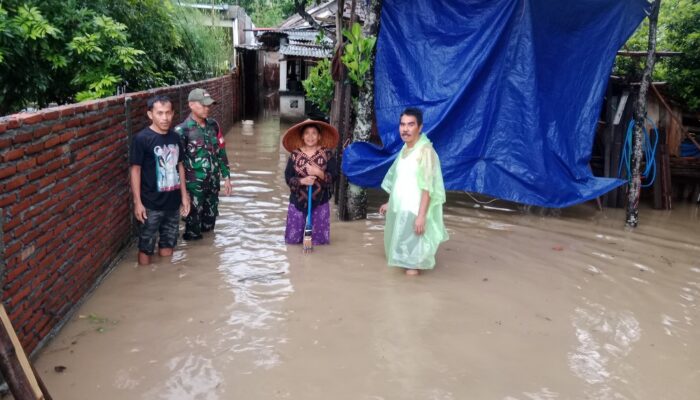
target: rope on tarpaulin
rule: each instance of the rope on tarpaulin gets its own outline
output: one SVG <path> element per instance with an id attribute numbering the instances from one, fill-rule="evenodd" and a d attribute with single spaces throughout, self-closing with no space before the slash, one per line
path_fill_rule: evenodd
<path id="1" fill-rule="evenodd" d="M 656 125 L 653 120 L 647 117 L 653 128 L 654 132 L 654 142 L 652 146 L 649 133 L 644 125 L 642 127 L 644 133 L 643 140 L 643 152 L 646 163 L 642 175 L 642 179 L 648 182 L 641 187 L 649 187 L 653 185 L 656 175 L 656 161 L 655 157 L 659 138 L 658 130 Z M 624 164 L 628 183 L 630 183 L 632 178 L 631 168 L 631 164 L 633 149 L 633 141 L 635 122 L 633 118 L 629 123 L 624 144 L 622 149 L 622 153 L 618 170 L 618 177 L 622 177 L 622 170 Z"/>

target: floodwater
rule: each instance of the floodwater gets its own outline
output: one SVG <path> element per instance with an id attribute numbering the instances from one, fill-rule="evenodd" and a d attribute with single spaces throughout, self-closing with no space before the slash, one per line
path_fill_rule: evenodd
<path id="1" fill-rule="evenodd" d="M 287 156 L 280 148 L 278 121 L 258 121 L 253 131 L 237 127 L 227 136 L 229 156 L 233 163 L 235 195 L 223 198 L 216 230 L 200 242 L 179 244 L 172 259 L 159 259 L 150 267 L 137 267 L 133 248 L 56 337 L 39 355 L 36 365 L 55 400 L 191 399 L 214 400 L 243 399 L 351 400 L 564 399 L 700 399 L 700 222 L 697 205 L 683 204 L 672 212 L 641 210 L 641 226 L 633 231 L 624 230 L 622 210 L 600 211 L 587 205 L 556 211 L 524 208 L 498 202 L 481 205 L 464 193 L 451 193 L 444 214 L 451 239 L 439 250 L 436 270 L 412 278 L 385 266 L 382 241 L 383 220 L 375 211 L 385 196 L 377 192 L 371 196 L 372 213 L 366 221 L 332 224 L 332 244 L 303 256 L 300 246 L 287 246 L 283 243 L 287 190 L 282 176 Z"/>

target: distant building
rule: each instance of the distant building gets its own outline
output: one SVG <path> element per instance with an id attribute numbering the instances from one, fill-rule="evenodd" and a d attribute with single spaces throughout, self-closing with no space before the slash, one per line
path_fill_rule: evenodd
<path id="1" fill-rule="evenodd" d="M 321 35 L 317 29 L 312 27 L 299 15 L 295 14 L 275 28 L 262 28 L 254 29 L 257 39 L 266 51 L 275 51 L 279 53 L 279 108 L 280 118 L 287 121 L 300 121 L 310 116 L 320 117 L 318 110 L 311 104 L 305 100 L 305 93 L 302 83 L 307 77 L 310 69 L 314 67 L 321 59 L 331 59 L 333 55 L 333 39 L 327 36 Z M 335 28 L 335 17 L 337 9 L 337 1 L 333 0 L 310 8 L 306 11 L 323 26 L 334 32 Z M 346 7 L 343 18 L 350 19 L 350 2 L 346 2 Z M 358 12 L 358 20 L 362 22 L 362 14 Z"/>

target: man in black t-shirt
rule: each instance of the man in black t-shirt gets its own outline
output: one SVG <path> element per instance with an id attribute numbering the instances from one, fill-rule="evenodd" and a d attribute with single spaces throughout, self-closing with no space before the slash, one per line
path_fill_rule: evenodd
<path id="1" fill-rule="evenodd" d="M 189 214 L 190 202 L 186 189 L 183 163 L 184 151 L 179 144 L 179 138 L 170 128 L 173 116 L 172 104 L 170 98 L 161 95 L 148 99 L 148 116 L 153 124 L 137 133 L 133 140 L 130 157 L 130 173 L 135 217 L 140 223 L 138 246 L 139 250 L 138 261 L 141 265 L 148 265 L 155 248 L 156 236 L 159 236 L 159 256 L 171 256 L 177 240 L 180 215 L 185 216 Z"/>

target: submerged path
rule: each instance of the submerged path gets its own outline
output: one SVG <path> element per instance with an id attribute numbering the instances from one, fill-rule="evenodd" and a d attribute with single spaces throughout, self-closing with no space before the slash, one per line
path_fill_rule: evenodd
<path id="1" fill-rule="evenodd" d="M 264 120 L 249 132 L 237 127 L 226 136 L 233 174 L 235 195 L 222 199 L 216 230 L 201 241 L 178 246 L 172 259 L 157 259 L 153 267 L 137 267 L 133 248 L 37 359 L 37 368 L 55 399 L 87 400 L 162 399 L 245 400 L 268 399 L 328 400 L 597 399 L 697 399 L 700 392 L 700 224 L 697 207 L 681 205 L 672 212 L 641 210 L 642 225 L 632 233 L 623 229 L 623 210 L 597 211 L 585 205 L 555 212 L 539 212 L 496 203 L 481 207 L 464 194 L 449 193 L 445 214 L 451 240 L 439 249 L 437 269 L 414 279 L 385 266 L 382 237 L 383 221 L 375 211 L 367 221 L 332 224 L 332 246 L 316 247 L 313 255 L 303 256 L 299 246 L 285 246 L 283 236 L 288 190 L 282 177 L 287 155 L 280 148 L 278 120 Z M 371 199 L 374 212 L 385 197 L 376 192 Z"/>

